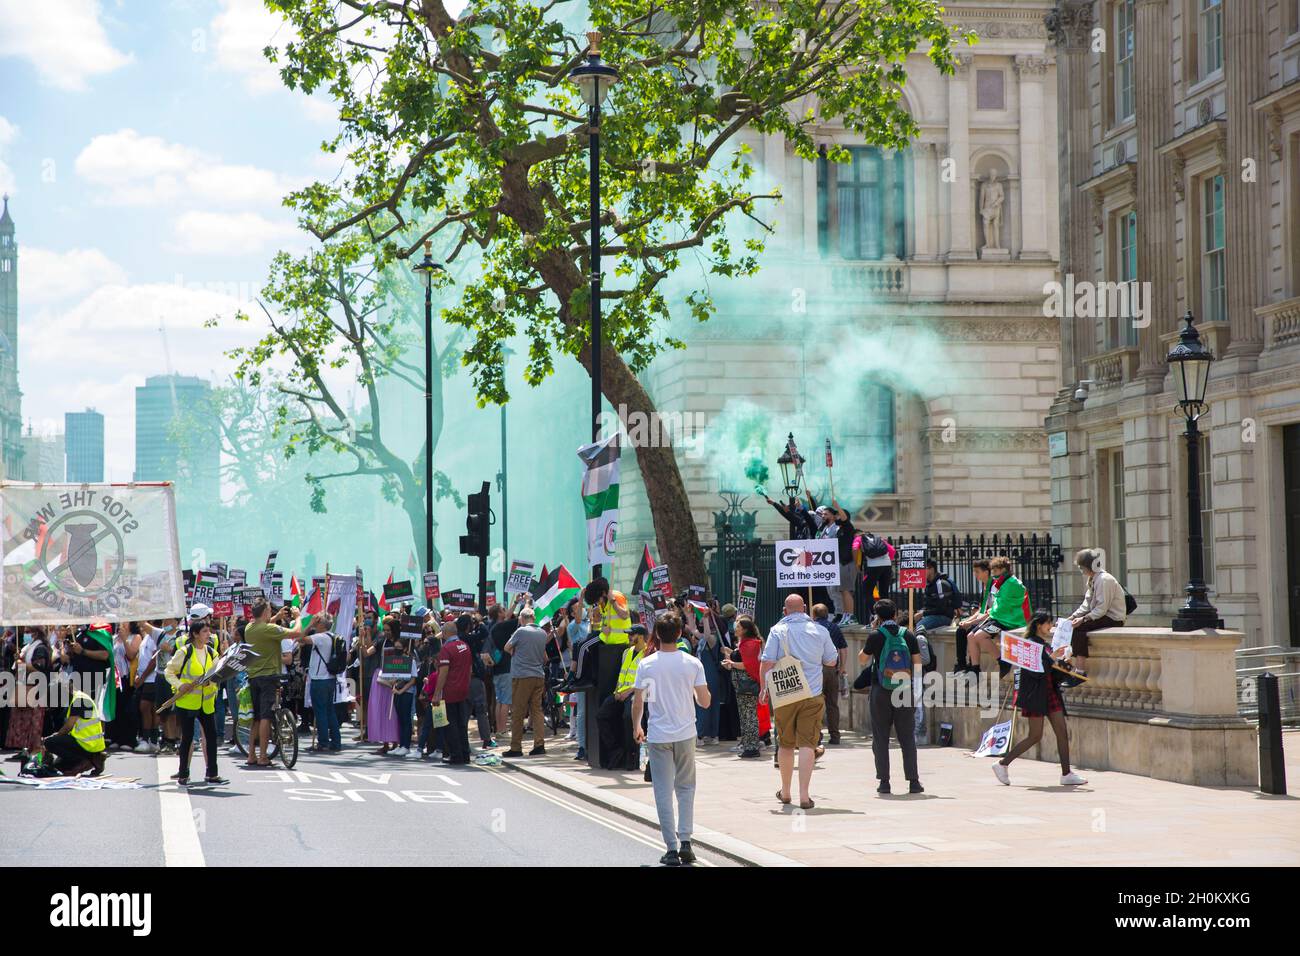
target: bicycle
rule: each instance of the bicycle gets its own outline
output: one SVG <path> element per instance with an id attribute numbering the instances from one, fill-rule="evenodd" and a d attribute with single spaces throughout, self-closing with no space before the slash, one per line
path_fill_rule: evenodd
<path id="1" fill-rule="evenodd" d="M 567 728 L 568 724 L 565 718 L 565 704 L 560 694 L 556 693 L 554 689 L 562 681 L 556 677 L 554 668 L 548 666 L 546 675 L 542 709 L 545 722 L 549 727 L 552 735 L 558 734 L 561 729 Z"/>
<path id="2" fill-rule="evenodd" d="M 278 759 L 290 770 L 296 765 L 299 748 L 295 717 L 291 709 L 282 706 L 281 697 L 289 682 L 289 675 L 281 675 L 275 702 L 271 715 L 270 760 Z M 239 714 L 236 721 L 235 750 L 242 756 L 247 756 L 253 725 L 251 702 L 251 692 L 248 684 L 243 684 L 238 693 Z"/>

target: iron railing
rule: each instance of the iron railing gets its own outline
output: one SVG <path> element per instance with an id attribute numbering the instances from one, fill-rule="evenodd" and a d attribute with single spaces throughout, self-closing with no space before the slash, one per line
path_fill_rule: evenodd
<path id="1" fill-rule="evenodd" d="M 1257 678 L 1264 673 L 1272 673 L 1277 676 L 1282 720 L 1285 724 L 1300 725 L 1300 648 L 1272 645 L 1261 647 L 1237 649 L 1236 654 L 1237 701 L 1239 715 L 1251 721 L 1258 721 L 1259 714 L 1257 686 Z"/>
<path id="2" fill-rule="evenodd" d="M 1057 577 L 1063 558 L 1061 548 L 1053 542 L 1050 534 L 995 534 L 975 536 L 932 536 L 888 538 L 893 545 L 918 542 L 928 544 L 928 554 L 961 592 L 964 602 L 976 604 L 980 597 L 980 588 L 974 577 L 972 561 L 1005 554 L 1011 561 L 1013 573 L 1025 584 L 1033 609 L 1045 608 L 1059 614 Z M 711 590 L 720 603 L 736 603 L 742 576 L 749 575 L 758 578 L 756 617 L 759 627 L 765 631 L 780 618 L 779 597 L 775 584 L 775 556 L 772 542 L 720 534 L 716 545 L 705 547 Z M 855 608 L 868 610 L 876 596 L 866 594 L 860 575 L 855 585 Z M 891 597 L 905 607 L 907 594 L 897 588 L 898 575 L 896 559 L 892 575 Z M 832 599 L 838 601 L 838 594 L 832 594 Z"/>

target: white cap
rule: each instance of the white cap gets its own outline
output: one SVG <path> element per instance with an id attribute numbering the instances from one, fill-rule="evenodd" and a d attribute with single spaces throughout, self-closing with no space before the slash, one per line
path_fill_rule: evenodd
<path id="1" fill-rule="evenodd" d="M 204 603 L 199 602 L 192 605 L 189 612 L 189 619 L 193 621 L 199 620 L 213 615 L 213 609 Z"/>

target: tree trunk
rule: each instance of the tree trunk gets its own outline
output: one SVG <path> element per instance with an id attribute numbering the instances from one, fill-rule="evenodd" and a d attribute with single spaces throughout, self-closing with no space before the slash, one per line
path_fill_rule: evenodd
<path id="1" fill-rule="evenodd" d="M 438 570 L 440 563 L 440 554 L 436 543 L 437 521 L 433 521 L 434 535 L 434 552 L 432 564 L 426 562 L 425 547 L 425 538 L 426 518 L 424 490 L 422 486 L 413 482 L 402 482 L 402 506 L 407 515 L 411 530 L 417 561 L 421 568 L 431 567 L 434 571 Z M 423 593 L 418 586 L 418 582 L 413 582 L 416 592 Z"/>
<path id="2" fill-rule="evenodd" d="M 636 447 L 636 456 L 651 511 L 660 560 L 667 564 L 675 592 L 684 592 L 690 584 L 709 586 L 709 581 L 697 530 L 674 450 L 652 440 L 647 447 Z M 645 421 L 657 421 L 657 410 L 652 399 L 617 352 L 606 343 L 602 349 L 602 388 L 604 396 L 616 410 L 645 416 Z M 586 347 L 579 355 L 579 360 L 590 373 L 590 348 Z M 652 435 L 663 435 L 660 429 L 649 429 Z M 682 436 L 673 435 L 674 442 Z"/>

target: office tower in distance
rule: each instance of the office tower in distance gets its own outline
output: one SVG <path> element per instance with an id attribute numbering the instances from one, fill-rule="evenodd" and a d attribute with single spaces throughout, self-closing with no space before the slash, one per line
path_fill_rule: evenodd
<path id="1" fill-rule="evenodd" d="M 104 420 L 102 415 L 92 408 L 82 412 L 65 413 L 66 469 L 66 480 L 70 482 L 102 482 L 104 478 Z"/>

